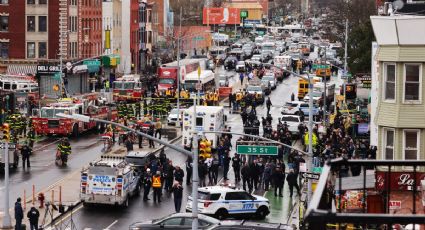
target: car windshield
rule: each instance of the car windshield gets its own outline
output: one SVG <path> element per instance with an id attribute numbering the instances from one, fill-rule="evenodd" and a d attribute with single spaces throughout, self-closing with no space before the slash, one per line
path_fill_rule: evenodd
<path id="1" fill-rule="evenodd" d="M 133 82 L 125 82 L 124 85 L 124 89 L 134 89 L 135 85 Z"/>
<path id="2" fill-rule="evenodd" d="M 68 109 L 48 108 L 42 108 L 41 111 L 41 117 L 44 118 L 59 118 L 55 115 L 61 113 L 67 114 L 71 114 L 70 113 Z"/>
<path id="3" fill-rule="evenodd" d="M 172 109 L 170 112 L 170 114 L 177 114 L 178 112 L 178 110 L 176 109 Z"/>
<path id="4" fill-rule="evenodd" d="M 245 65 L 245 62 L 244 61 L 241 61 L 237 62 L 237 65 Z"/>
<path id="5" fill-rule="evenodd" d="M 116 89 L 121 89 L 123 85 L 123 83 L 121 82 L 114 82 L 113 84 L 113 88 Z"/>
<path id="6" fill-rule="evenodd" d="M 255 91 L 259 92 L 262 91 L 260 86 L 248 86 L 246 90 L 249 91 Z"/>
<path id="7" fill-rule="evenodd" d="M 313 91 L 312 94 L 313 97 L 321 97 L 322 95 L 322 93 L 321 92 Z"/>
<path id="8" fill-rule="evenodd" d="M 284 122 L 299 122 L 299 118 L 298 117 L 290 116 L 285 116 L 281 118 L 281 121 Z"/>
<path id="9" fill-rule="evenodd" d="M 261 79 L 263 80 L 274 81 L 274 77 L 272 76 L 265 76 Z"/>
<path id="10" fill-rule="evenodd" d="M 174 84 L 174 79 L 166 78 L 162 78 L 160 79 L 159 79 L 158 83 L 161 84 L 172 84 L 170 85 Z"/>

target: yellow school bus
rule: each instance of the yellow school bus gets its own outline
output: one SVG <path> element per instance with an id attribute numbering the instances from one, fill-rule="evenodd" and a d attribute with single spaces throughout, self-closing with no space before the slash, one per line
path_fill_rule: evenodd
<path id="1" fill-rule="evenodd" d="M 298 99 L 301 101 L 308 92 L 308 81 L 300 78 L 298 82 Z M 313 81 L 312 83 L 314 84 L 318 82 L 322 82 L 322 79 L 320 77 L 315 76 L 312 80 Z"/>

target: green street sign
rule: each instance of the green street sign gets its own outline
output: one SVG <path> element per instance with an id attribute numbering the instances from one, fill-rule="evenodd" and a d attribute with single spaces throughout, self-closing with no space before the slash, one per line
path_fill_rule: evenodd
<path id="1" fill-rule="evenodd" d="M 87 60 L 83 61 L 83 64 L 89 66 L 100 66 L 100 64 L 101 64 L 99 60 Z"/>
<path id="2" fill-rule="evenodd" d="M 244 145 L 238 145 L 237 148 L 237 152 L 238 154 L 253 155 L 278 155 L 278 147 L 276 146 L 262 146 Z"/>
<path id="3" fill-rule="evenodd" d="M 248 11 L 244 10 L 240 11 L 240 17 L 243 18 L 247 18 L 248 16 Z"/>
<path id="4" fill-rule="evenodd" d="M 313 64 L 312 68 L 315 69 L 329 69 L 330 67 L 330 65 L 325 65 L 317 64 Z"/>
<path id="5" fill-rule="evenodd" d="M 322 167 L 314 167 L 313 169 L 313 173 L 320 174 L 322 173 Z"/>
<path id="6" fill-rule="evenodd" d="M 196 41 L 200 41 L 204 40 L 204 37 L 200 36 L 193 37 L 193 40 Z"/>

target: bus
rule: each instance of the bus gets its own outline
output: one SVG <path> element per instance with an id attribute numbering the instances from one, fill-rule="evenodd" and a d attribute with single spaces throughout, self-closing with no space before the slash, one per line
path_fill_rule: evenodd
<path id="1" fill-rule="evenodd" d="M 186 76 L 182 84 L 183 89 L 187 90 L 190 92 L 196 92 L 196 83 L 197 85 L 199 79 L 201 86 L 201 90 L 199 90 L 203 93 L 210 91 L 212 91 L 215 87 L 215 82 L 214 73 L 210 70 L 203 70 L 198 78 L 198 71 L 194 71 L 186 75 Z"/>

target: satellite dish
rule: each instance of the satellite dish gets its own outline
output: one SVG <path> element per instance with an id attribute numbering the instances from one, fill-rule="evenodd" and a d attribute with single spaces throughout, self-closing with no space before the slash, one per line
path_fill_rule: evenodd
<path id="1" fill-rule="evenodd" d="M 393 2 L 393 7 L 394 11 L 396 11 L 402 9 L 404 6 L 404 2 L 401 0 L 397 0 Z"/>

